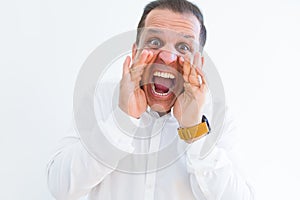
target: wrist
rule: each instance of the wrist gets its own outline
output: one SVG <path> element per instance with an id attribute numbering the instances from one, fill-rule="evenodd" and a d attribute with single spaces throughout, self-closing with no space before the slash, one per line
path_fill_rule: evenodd
<path id="1" fill-rule="evenodd" d="M 211 129 L 207 119 L 203 114 L 201 122 L 193 126 L 188 127 L 184 127 L 178 128 L 178 133 L 181 139 L 186 140 L 191 140 L 197 138 L 199 138 L 209 133 Z"/>
<path id="2" fill-rule="evenodd" d="M 198 115 L 200 116 L 194 117 L 190 116 L 187 118 L 182 117 L 180 121 L 179 119 L 178 121 L 180 128 L 187 128 L 195 126 L 202 122 L 202 115 Z"/>

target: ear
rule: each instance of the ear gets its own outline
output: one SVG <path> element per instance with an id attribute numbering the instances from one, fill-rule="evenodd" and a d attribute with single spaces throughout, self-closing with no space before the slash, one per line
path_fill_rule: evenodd
<path id="1" fill-rule="evenodd" d="M 132 46 L 132 60 L 135 60 L 135 58 L 137 54 L 137 46 L 135 42 Z"/>

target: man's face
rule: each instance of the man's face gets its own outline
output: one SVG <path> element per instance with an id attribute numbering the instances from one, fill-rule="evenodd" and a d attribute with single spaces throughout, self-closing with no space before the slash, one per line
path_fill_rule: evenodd
<path id="1" fill-rule="evenodd" d="M 162 114 L 170 111 L 175 102 L 177 97 L 183 92 L 182 66 L 179 62 L 179 58 L 188 55 L 192 56 L 197 51 L 199 51 L 199 45 L 198 45 L 200 29 L 200 23 L 194 15 L 190 14 L 179 14 L 166 9 L 153 9 L 148 15 L 145 21 L 145 28 L 142 32 L 138 47 L 135 46 L 133 52 L 133 59 L 135 59 L 143 48 L 152 51 L 154 54 L 154 61 L 146 66 L 142 78 L 142 88 L 145 93 L 148 105 L 154 110 Z"/>

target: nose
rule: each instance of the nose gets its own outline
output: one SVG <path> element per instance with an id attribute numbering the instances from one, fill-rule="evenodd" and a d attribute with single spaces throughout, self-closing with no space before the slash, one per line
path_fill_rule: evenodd
<path id="1" fill-rule="evenodd" d="M 158 56 L 159 56 L 159 57 L 163 62 L 164 64 L 169 65 L 172 63 L 176 62 L 177 60 L 177 55 L 175 53 L 168 51 L 164 50 L 160 52 Z"/>

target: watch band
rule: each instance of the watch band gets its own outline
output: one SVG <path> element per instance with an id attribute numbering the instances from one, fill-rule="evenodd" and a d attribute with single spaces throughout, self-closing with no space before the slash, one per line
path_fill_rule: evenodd
<path id="1" fill-rule="evenodd" d="M 181 139 L 184 140 L 188 140 L 204 136 L 204 135 L 209 134 L 209 133 L 211 129 L 208 122 L 207 118 L 203 115 L 202 118 L 202 122 L 199 124 L 192 127 L 184 128 L 178 128 L 178 133 Z"/>

